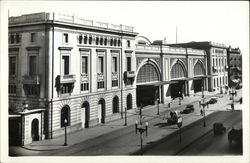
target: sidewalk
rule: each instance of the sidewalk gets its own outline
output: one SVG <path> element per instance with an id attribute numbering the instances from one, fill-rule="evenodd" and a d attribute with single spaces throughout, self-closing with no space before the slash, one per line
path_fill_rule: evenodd
<path id="1" fill-rule="evenodd" d="M 124 125 L 125 121 L 125 118 L 116 120 L 102 124 L 99 125 L 94 127 L 82 129 L 82 130 L 72 133 L 67 134 L 68 140 L 68 146 L 63 146 L 65 138 L 64 136 L 60 136 L 52 139 L 48 139 L 41 141 L 34 142 L 31 144 L 21 147 L 17 147 L 15 148 L 20 148 L 19 150 L 25 149 L 27 150 L 43 152 L 44 151 L 55 151 L 60 149 L 69 148 L 71 146 L 90 139 L 94 139 L 101 136 L 113 131 L 121 129 L 135 124 L 135 121 L 138 120 L 138 114 L 128 114 L 127 117 L 127 126 Z M 195 105 L 198 106 L 198 102 L 201 98 L 201 92 L 196 94 L 196 96 L 186 97 L 181 101 L 181 105 L 179 105 L 179 99 L 177 99 L 173 100 L 171 104 L 171 108 L 168 107 L 167 104 L 160 104 L 159 107 L 160 115 L 162 115 L 167 114 L 170 110 L 174 110 L 178 109 L 181 110 L 187 105 L 185 104 L 194 103 L 195 101 Z M 144 107 L 142 113 L 143 115 L 147 115 L 148 119 L 152 119 L 158 117 L 159 119 L 159 115 L 156 115 L 157 111 L 157 105 L 153 105 L 155 106 L 150 106 Z M 229 95 L 224 93 L 223 102 L 220 103 L 225 105 L 225 102 L 229 103 Z M 220 93 L 216 95 L 210 92 L 205 92 L 205 97 L 207 98 L 210 96 L 217 96 L 221 97 Z M 207 111 L 207 115 L 215 111 L 216 110 L 211 107 L 211 111 L 209 108 Z M 198 116 L 190 120 L 188 120 L 192 122 L 202 118 L 202 117 Z M 197 110 L 197 115 L 199 115 L 199 109 L 195 109 Z M 221 101 L 220 98 L 219 101 Z"/>

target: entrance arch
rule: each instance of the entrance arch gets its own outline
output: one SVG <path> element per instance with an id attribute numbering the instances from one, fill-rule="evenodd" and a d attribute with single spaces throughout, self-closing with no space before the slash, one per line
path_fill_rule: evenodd
<path id="1" fill-rule="evenodd" d="M 82 111 L 81 119 L 82 117 L 82 123 L 84 123 L 84 127 L 83 125 L 84 128 L 89 128 L 90 114 L 90 109 L 89 104 L 86 100 L 82 105 L 81 108 L 82 108 L 81 112 Z"/>
<path id="2" fill-rule="evenodd" d="M 126 99 L 126 103 L 127 109 L 128 110 L 132 109 L 132 95 L 130 94 L 128 94 Z"/>
<path id="3" fill-rule="evenodd" d="M 183 97 L 183 94 L 186 95 L 186 91 L 185 91 L 187 86 L 187 82 L 185 80 L 181 80 L 181 79 L 186 77 L 187 72 L 184 64 L 179 60 L 177 60 L 177 62 L 172 66 L 171 71 L 171 77 L 172 81 L 173 79 L 178 81 L 178 83 L 176 83 L 170 84 L 171 92 L 171 97 L 174 99 L 178 97 Z"/>
<path id="4" fill-rule="evenodd" d="M 198 76 L 205 75 L 205 69 L 203 65 L 199 60 L 194 66 L 194 76 Z M 197 79 L 199 80 L 194 80 L 193 83 L 194 93 L 202 91 L 202 86 L 204 87 L 203 79 Z"/>
<path id="5" fill-rule="evenodd" d="M 32 141 L 38 141 L 39 139 L 39 123 L 38 118 L 37 120 L 36 118 L 32 120 L 31 127 L 31 131 Z"/>
<path id="6" fill-rule="evenodd" d="M 61 127 L 65 127 L 65 125 L 68 126 L 70 125 L 70 107 L 68 105 L 64 106 L 61 110 Z M 65 118 L 67 121 L 66 125 L 65 123 Z"/>
<path id="7" fill-rule="evenodd" d="M 119 100 L 118 96 L 115 96 L 113 99 L 112 105 L 113 107 L 113 114 L 116 113 L 120 112 L 119 111 Z"/>
<path id="8" fill-rule="evenodd" d="M 98 103 L 99 104 L 98 113 L 98 117 L 100 121 L 98 122 L 103 123 L 105 123 L 105 100 L 102 98 L 101 98 Z"/>
<path id="9" fill-rule="evenodd" d="M 137 87 L 136 91 L 137 105 L 138 106 L 154 105 L 157 98 L 159 98 L 159 86 L 155 86 L 151 83 L 154 83 L 158 81 L 160 81 L 160 70 L 158 64 L 153 60 L 148 59 L 143 62 L 137 71 L 137 78 L 136 76 Z"/>

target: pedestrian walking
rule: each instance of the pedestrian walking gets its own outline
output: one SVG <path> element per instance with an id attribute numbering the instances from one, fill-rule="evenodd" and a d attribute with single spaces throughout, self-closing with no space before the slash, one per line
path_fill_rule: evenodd
<path id="1" fill-rule="evenodd" d="M 200 113 L 200 115 L 203 116 L 203 110 L 201 108 Z"/>

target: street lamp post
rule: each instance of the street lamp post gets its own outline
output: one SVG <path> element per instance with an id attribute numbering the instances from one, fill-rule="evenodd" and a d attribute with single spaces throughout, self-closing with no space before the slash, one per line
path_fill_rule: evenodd
<path id="1" fill-rule="evenodd" d="M 125 106 L 124 110 L 125 108 L 125 124 L 123 125 L 127 126 L 127 108 Z"/>
<path id="2" fill-rule="evenodd" d="M 65 130 L 65 141 L 64 146 L 67 146 L 67 119 L 64 120 Z"/>
<path id="3" fill-rule="evenodd" d="M 181 105 L 181 92 L 179 92 L 179 105 Z"/>
<path id="4" fill-rule="evenodd" d="M 204 100 L 202 104 L 201 104 L 203 108 L 203 123 L 204 127 L 206 127 L 206 123 L 205 114 L 205 106 L 207 105 L 208 107 L 208 103 L 206 102 L 205 104 Z"/>
<path id="5" fill-rule="evenodd" d="M 233 111 L 234 109 L 234 97 L 236 94 L 236 90 L 235 92 L 234 87 L 232 87 L 232 93 L 230 90 L 229 94 L 230 93 L 231 96 L 232 94 L 232 102 L 231 107 Z"/>
<path id="6" fill-rule="evenodd" d="M 158 97 L 157 102 L 157 115 L 159 115 L 159 105 L 160 101 Z"/>
<path id="7" fill-rule="evenodd" d="M 135 123 L 136 135 L 137 133 L 137 129 L 140 133 L 140 138 L 141 144 L 140 145 L 141 151 L 141 155 L 143 155 L 143 136 L 142 135 L 145 131 L 146 133 L 146 137 L 148 133 L 148 122 L 145 123 L 145 126 L 143 126 L 142 121 L 142 112 L 141 111 L 142 107 L 140 107 L 140 121 L 139 125 L 137 120 Z"/>
<path id="8" fill-rule="evenodd" d="M 202 85 L 202 98 L 204 98 L 204 87 Z"/>

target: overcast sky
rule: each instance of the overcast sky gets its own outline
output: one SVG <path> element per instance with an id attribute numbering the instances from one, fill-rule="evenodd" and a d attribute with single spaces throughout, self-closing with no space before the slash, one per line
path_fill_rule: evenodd
<path id="1" fill-rule="evenodd" d="M 177 39 L 179 43 L 193 41 L 212 41 L 229 45 L 236 47 L 240 47 L 243 53 L 246 53 L 249 45 L 248 38 L 249 40 L 248 1 L 235 2 L 237 1 L 223 1 L 217 2 L 213 1 L 197 2 L 159 1 L 155 2 L 151 1 L 105 1 L 72 1 L 35 1 L 6 1 L 4 5 L 9 8 L 9 12 L 10 16 L 17 16 L 23 14 L 46 11 L 49 12 L 55 12 L 72 15 L 87 19 L 106 22 L 116 24 L 122 24 L 135 27 L 136 32 L 140 35 L 145 36 L 152 41 L 166 38 L 167 43 L 176 43 L 176 26 L 178 32 Z"/>

